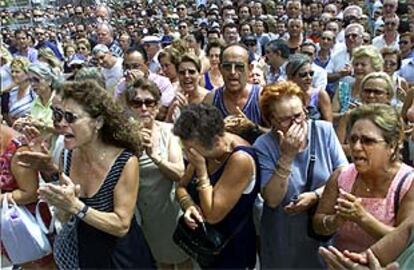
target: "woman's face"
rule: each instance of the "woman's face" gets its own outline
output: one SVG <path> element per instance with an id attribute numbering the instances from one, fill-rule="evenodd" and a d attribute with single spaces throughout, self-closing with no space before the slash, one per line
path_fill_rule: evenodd
<path id="1" fill-rule="evenodd" d="M 208 57 L 210 62 L 210 65 L 216 67 L 218 67 L 220 63 L 220 58 L 221 49 L 218 47 L 214 47 L 210 49 Z"/>
<path id="2" fill-rule="evenodd" d="M 200 140 L 194 139 L 181 140 L 181 142 L 185 150 L 185 151 L 189 151 L 192 148 L 199 152 L 204 158 L 208 159 L 212 159 L 220 157 L 225 151 L 226 146 L 224 144 L 220 136 L 216 136 L 216 138 L 212 146 L 211 147 L 207 147 L 202 144 L 202 143 L 198 141 Z"/>
<path id="3" fill-rule="evenodd" d="M 194 63 L 190 62 L 181 62 L 179 66 L 178 70 L 180 86 L 184 92 L 188 93 L 197 91 L 198 86 L 199 82 L 199 73 Z"/>
<path id="4" fill-rule="evenodd" d="M 285 135 L 289 129 L 292 125 L 296 124 L 301 126 L 307 130 L 306 118 L 306 114 L 303 108 L 304 104 L 303 104 L 301 99 L 297 96 L 288 96 L 283 98 L 274 104 L 272 109 L 272 113 L 269 120 L 271 125 L 273 129 L 282 131 Z"/>
<path id="5" fill-rule="evenodd" d="M 11 71 L 12 79 L 14 83 L 19 84 L 23 83 L 24 82 L 28 79 L 27 75 L 24 71 L 24 70 L 19 67 L 15 66 L 12 66 Z"/>
<path id="6" fill-rule="evenodd" d="M 177 71 L 175 65 L 173 64 L 168 56 L 165 56 L 160 59 L 160 61 L 161 69 L 164 75 L 170 79 L 170 81 L 174 81 L 177 77 Z"/>
<path id="7" fill-rule="evenodd" d="M 312 86 L 312 82 L 313 76 L 314 71 L 312 69 L 311 64 L 305 64 L 299 69 L 293 77 L 293 81 L 304 91 L 305 91 L 309 90 Z"/>
<path id="8" fill-rule="evenodd" d="M 136 91 L 136 95 L 133 99 L 128 102 L 128 106 L 135 112 L 138 118 L 143 124 L 144 127 L 148 128 L 152 127 L 152 125 L 159 111 L 159 101 L 155 99 L 155 97 L 148 91 L 137 88 Z"/>
<path id="9" fill-rule="evenodd" d="M 251 83 L 263 86 L 266 84 L 263 72 L 262 70 L 256 67 L 252 69 L 251 76 Z"/>
<path id="10" fill-rule="evenodd" d="M 374 68 L 372 66 L 371 59 L 368 57 L 361 57 L 354 59 L 354 61 L 352 63 L 354 70 L 354 74 L 356 79 L 358 79 L 362 80 L 363 77 L 372 72 L 375 72 Z"/>
<path id="11" fill-rule="evenodd" d="M 64 137 L 64 142 L 65 148 L 70 150 L 84 146 L 93 142 L 98 138 L 99 130 L 98 123 L 97 119 L 92 118 L 86 110 L 74 100 L 69 98 L 70 99 L 63 100 L 64 116 L 62 122 L 62 130 Z"/>
<path id="12" fill-rule="evenodd" d="M 391 98 L 388 93 L 389 93 L 386 88 L 387 88 L 387 84 L 386 83 L 383 79 L 379 78 L 372 78 L 365 82 L 364 86 L 361 90 L 361 98 L 362 102 L 366 104 L 377 103 L 389 104 Z"/>
<path id="13" fill-rule="evenodd" d="M 34 91 L 39 95 L 47 94 L 50 93 L 51 89 L 51 83 L 48 81 L 42 78 L 36 74 L 34 73 L 29 73 L 29 81 L 31 82 L 31 86 Z"/>
<path id="14" fill-rule="evenodd" d="M 303 29 L 303 24 L 301 20 L 299 19 L 294 19 L 296 20 L 291 20 L 288 24 L 288 29 L 287 29 L 290 35 L 294 36 L 298 36 L 302 33 Z"/>
<path id="15" fill-rule="evenodd" d="M 352 159 L 358 172 L 360 173 L 380 171 L 384 171 L 384 166 L 390 162 L 394 149 L 384 141 L 381 129 L 374 124 L 371 120 L 365 119 L 361 119 L 356 121 L 352 128 L 348 141 L 349 142 Z"/>
<path id="16" fill-rule="evenodd" d="M 85 56 L 85 57 L 89 55 L 90 52 L 89 51 L 87 47 L 83 44 L 79 44 L 77 45 L 78 47 L 78 53 L 79 53 Z"/>
<path id="17" fill-rule="evenodd" d="M 75 50 L 74 48 L 70 46 L 70 48 L 69 46 L 66 50 L 66 57 L 68 58 L 75 54 Z"/>
<path id="18" fill-rule="evenodd" d="M 388 54 L 383 57 L 384 61 L 384 71 L 391 76 L 397 69 L 398 63 L 398 56 L 395 54 Z"/>

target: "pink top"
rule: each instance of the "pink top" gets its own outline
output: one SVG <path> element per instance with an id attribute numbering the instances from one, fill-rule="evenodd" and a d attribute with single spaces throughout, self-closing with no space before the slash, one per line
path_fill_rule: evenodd
<path id="1" fill-rule="evenodd" d="M 395 192 L 401 179 L 408 171 L 413 170 L 413 168 L 405 164 L 403 164 L 390 185 L 388 192 L 385 198 L 361 198 L 363 207 L 377 219 L 387 225 L 394 226 L 395 223 L 396 213 L 394 213 L 394 202 Z M 354 222 L 346 221 L 338 230 L 335 239 L 335 246 L 341 250 L 345 250 L 345 249 L 356 252 L 362 252 L 368 248 L 377 241 L 377 240 L 366 232 Z M 351 193 L 353 186 L 358 174 L 354 164 L 350 164 L 346 170 L 338 176 L 338 187 L 349 193 Z M 400 203 L 411 186 L 411 180 L 407 179 L 402 186 L 400 194 Z"/>

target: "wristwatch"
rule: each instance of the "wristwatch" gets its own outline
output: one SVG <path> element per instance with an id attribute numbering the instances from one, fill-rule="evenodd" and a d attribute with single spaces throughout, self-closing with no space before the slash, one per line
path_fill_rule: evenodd
<path id="1" fill-rule="evenodd" d="M 83 207 L 76 215 L 79 219 L 84 219 L 89 208 L 89 206 L 85 204 Z"/>

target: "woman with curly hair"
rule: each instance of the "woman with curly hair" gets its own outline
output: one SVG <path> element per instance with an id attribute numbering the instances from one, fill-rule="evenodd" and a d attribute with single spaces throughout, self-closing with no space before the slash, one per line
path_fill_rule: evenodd
<path id="1" fill-rule="evenodd" d="M 128 119 L 124 113 L 121 105 L 113 100 L 109 93 L 92 81 L 87 81 L 67 83 L 63 85 L 63 110 L 61 114 L 61 121 L 65 148 L 62 169 L 64 174 L 54 176 L 60 179 L 60 185 L 46 184 L 39 188 L 40 197 L 56 208 L 63 225 L 55 240 L 54 251 L 55 260 L 60 269 L 95 268 L 103 269 L 116 268 L 120 269 L 133 268 L 153 268 L 153 259 L 140 228 L 134 216 L 135 202 L 137 198 L 139 179 L 138 159 L 134 154 L 139 152 L 141 144 L 140 134 L 140 127 L 137 122 Z"/>

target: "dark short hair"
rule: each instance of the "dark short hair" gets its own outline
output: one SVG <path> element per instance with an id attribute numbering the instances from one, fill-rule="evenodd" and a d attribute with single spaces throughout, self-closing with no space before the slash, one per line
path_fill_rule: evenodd
<path id="1" fill-rule="evenodd" d="M 125 55 L 128 55 L 133 53 L 136 52 L 140 53 L 144 59 L 145 62 L 148 62 L 148 56 L 144 48 L 140 45 L 136 46 L 134 46 L 129 48 L 125 53 Z"/>
<path id="2" fill-rule="evenodd" d="M 181 114 L 174 124 L 173 133 L 182 140 L 195 140 L 205 147 L 208 148 L 213 146 L 215 137 L 220 136 L 224 134 L 224 120 L 219 110 L 214 106 L 202 103 L 200 104 L 190 104 L 182 110 Z"/>
<path id="3" fill-rule="evenodd" d="M 157 102 L 160 101 L 161 95 L 161 93 L 157 85 L 151 81 L 147 79 L 143 78 L 139 78 L 127 86 L 125 92 L 125 98 L 126 104 L 129 104 L 132 100 L 137 94 L 137 89 L 142 89 L 140 90 L 148 91 L 154 98 Z"/>
<path id="4" fill-rule="evenodd" d="M 273 53 L 274 52 L 280 51 L 282 57 L 286 59 L 289 58 L 290 52 L 290 50 L 285 40 L 281 39 L 276 39 L 278 40 L 273 40 L 267 43 L 266 45 L 266 49 L 270 49 Z"/>

